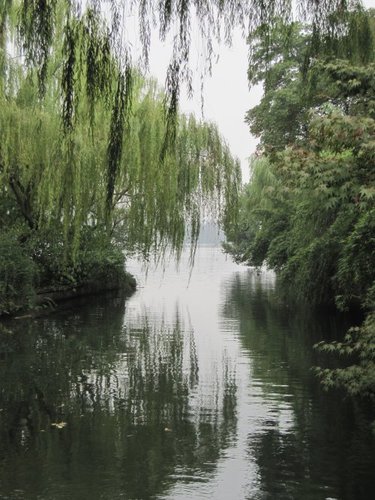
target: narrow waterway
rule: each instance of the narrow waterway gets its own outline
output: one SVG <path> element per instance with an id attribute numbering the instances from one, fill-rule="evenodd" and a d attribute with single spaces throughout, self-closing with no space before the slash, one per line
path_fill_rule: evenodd
<path id="1" fill-rule="evenodd" d="M 319 360 L 311 345 L 323 338 L 335 338 L 339 330 L 347 326 L 342 318 L 292 310 L 280 304 L 274 290 L 274 276 L 269 272 L 258 273 L 233 263 L 217 248 L 199 247 L 193 270 L 188 267 L 188 256 L 184 255 L 178 269 L 172 262 L 163 269 L 149 268 L 147 274 L 137 262 L 129 262 L 129 271 L 136 275 L 139 290 L 127 300 L 120 296 L 97 297 L 42 319 L 14 321 L 0 328 L 0 499 L 54 500 L 67 499 L 211 499 L 216 500 L 269 499 L 371 499 L 375 489 L 374 460 L 374 438 L 364 409 L 338 395 L 322 393 L 310 369 Z"/>

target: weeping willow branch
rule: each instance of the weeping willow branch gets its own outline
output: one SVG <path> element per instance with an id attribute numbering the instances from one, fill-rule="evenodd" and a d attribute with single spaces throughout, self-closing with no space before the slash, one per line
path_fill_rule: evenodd
<path id="1" fill-rule="evenodd" d="M 112 112 L 108 145 L 107 158 L 108 156 L 107 177 L 106 202 L 106 225 L 108 230 L 110 230 L 111 224 L 111 216 L 113 208 L 113 200 L 116 181 L 121 162 L 125 128 L 131 103 L 131 93 L 132 79 L 130 67 L 127 67 L 125 74 L 120 73 L 118 77 L 117 88 L 113 105 Z"/>
<path id="2" fill-rule="evenodd" d="M 111 52 L 120 62 L 127 52 L 131 52 L 131 46 L 122 39 L 127 27 L 128 19 L 132 17 L 139 20 L 139 39 L 142 45 L 143 62 L 148 65 L 152 29 L 158 30 L 161 40 L 171 37 L 171 58 L 166 77 L 166 94 L 168 131 L 167 136 L 173 137 L 174 115 L 177 108 L 180 88 L 183 81 L 191 91 L 191 73 L 190 62 L 192 25 L 197 25 L 200 39 L 204 41 L 207 67 L 211 68 L 215 42 L 231 43 L 233 29 L 240 28 L 246 38 L 260 26 L 272 25 L 277 18 L 285 22 L 290 22 L 293 10 L 291 0 L 246 0 L 239 2 L 235 0 L 137 0 L 130 2 L 123 0 L 113 0 L 110 10 L 106 1 L 94 0 L 63 0 L 59 2 L 55 0 L 7 0 L 2 11 L 7 12 L 13 6 L 18 12 L 18 33 L 29 65 L 37 69 L 40 93 L 44 95 L 51 50 L 57 33 L 65 33 L 65 47 L 63 52 L 66 70 L 62 77 L 65 98 L 64 111 L 64 122 L 69 130 L 74 107 L 73 87 L 80 84 L 80 73 L 86 70 L 86 93 L 89 104 L 89 113 L 93 121 L 95 103 L 99 93 L 112 94 L 107 85 L 111 69 Z M 334 37 L 342 28 L 342 24 L 348 10 L 360 9 L 360 0 L 299 0 L 297 10 L 299 19 L 310 22 L 314 33 Z M 77 69 L 74 53 L 77 43 L 82 45 L 81 59 L 86 63 Z M 76 70 L 76 78 L 71 80 Z"/>
<path id="3" fill-rule="evenodd" d="M 47 75 L 47 68 L 50 50 L 55 30 L 57 0 L 28 0 L 21 3 L 19 14 L 19 34 L 26 56 L 28 62 L 32 64 L 36 64 L 38 68 L 38 76 L 40 93 L 43 98 L 45 91 L 45 83 Z"/>

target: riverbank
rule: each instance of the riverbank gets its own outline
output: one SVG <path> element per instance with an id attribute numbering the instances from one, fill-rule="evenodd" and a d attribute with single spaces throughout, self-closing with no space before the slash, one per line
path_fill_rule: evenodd
<path id="1" fill-rule="evenodd" d="M 136 281 L 133 275 L 125 271 L 117 274 L 116 279 L 112 273 L 111 279 L 100 279 L 96 277 L 81 283 L 76 283 L 69 285 L 44 287 L 36 290 L 30 300 L 26 303 L 18 305 L 8 311 L 0 310 L 0 320 L 13 318 L 20 319 L 43 316 L 62 308 L 65 304 L 74 302 L 78 299 L 88 298 L 94 295 L 98 295 L 105 294 L 109 292 L 120 291 L 125 296 L 130 296 L 136 291 Z"/>
<path id="2" fill-rule="evenodd" d="M 77 299 L 87 298 L 93 295 L 98 295 L 105 294 L 109 292 L 121 291 L 124 296 L 130 296 L 136 291 L 136 282 L 135 277 L 125 271 L 121 277 L 116 282 L 112 281 L 105 282 L 97 280 L 88 281 L 77 286 L 51 290 L 38 290 L 35 314 L 41 314 L 41 311 L 52 311 L 69 301 L 69 303 Z"/>
<path id="3" fill-rule="evenodd" d="M 81 233 L 77 248 L 67 247 L 62 233 L 56 230 L 40 231 L 25 233 L 22 239 L 16 231 L 10 231 L 0 237 L 0 317 L 10 317 L 35 314 L 56 308 L 59 303 L 81 297 L 121 289 L 128 294 L 132 293 L 136 286 L 134 278 L 126 270 L 126 258 L 122 246 L 112 239 L 104 232 L 94 228 L 87 228 Z"/>

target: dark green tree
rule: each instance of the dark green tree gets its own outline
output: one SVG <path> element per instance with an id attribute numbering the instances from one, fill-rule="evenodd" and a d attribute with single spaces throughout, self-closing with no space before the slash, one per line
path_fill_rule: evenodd
<path id="1" fill-rule="evenodd" d="M 348 335 L 345 344 L 334 345 L 328 344 L 323 349 L 359 356 L 359 363 L 353 356 L 349 363 L 354 363 L 352 371 L 337 372 L 329 378 L 326 372 L 319 372 L 330 386 L 334 381 L 339 385 L 352 385 L 350 392 L 374 392 L 373 380 L 374 358 L 370 346 L 374 339 L 373 320 L 375 271 L 373 264 L 375 256 L 374 210 L 375 106 L 374 53 L 373 47 L 365 54 L 348 43 L 348 36 L 357 25 L 358 40 L 364 35 L 363 46 L 373 44 L 372 31 L 375 18 L 370 10 L 366 20 L 354 13 L 343 31 L 342 43 L 335 46 L 331 38 L 321 42 L 318 52 L 313 52 L 308 40 L 314 36 L 313 30 L 292 25 L 291 30 L 301 52 L 298 56 L 277 41 L 289 30 L 282 26 L 277 29 L 274 45 L 256 39 L 257 64 L 250 67 L 250 77 L 254 83 L 258 79 L 264 81 L 265 93 L 260 105 L 249 112 L 248 118 L 253 130 L 258 130 L 261 140 L 258 156 L 253 160 L 251 181 L 242 194 L 239 230 L 227 234 L 230 241 L 226 248 L 239 260 L 257 266 L 265 264 L 277 271 L 279 282 L 295 299 L 313 305 L 336 304 L 341 310 L 357 304 L 371 313 L 359 335 L 363 335 L 363 343 L 356 344 L 357 335 Z M 275 54 L 267 55 L 267 46 L 273 47 Z"/>

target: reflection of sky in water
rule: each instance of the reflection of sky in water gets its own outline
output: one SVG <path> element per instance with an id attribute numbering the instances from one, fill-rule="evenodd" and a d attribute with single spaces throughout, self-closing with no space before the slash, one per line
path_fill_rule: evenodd
<path id="1" fill-rule="evenodd" d="M 290 400 L 293 396 L 287 393 L 287 386 L 252 378 L 252 353 L 242 347 L 239 336 L 239 318 L 222 315 L 222 311 L 234 278 L 247 277 L 246 285 L 261 286 L 264 293 L 274 288 L 274 273 L 265 271 L 259 275 L 245 267 L 236 265 L 217 248 L 201 247 L 197 253 L 194 267 L 191 274 L 187 265 L 187 257 L 183 256 L 179 269 L 173 264 L 169 264 L 166 269 L 149 269 L 147 273 L 134 262 L 129 263 L 128 270 L 135 275 L 140 286 L 138 291 L 128 302 L 125 317 L 125 323 L 128 330 L 142 322 L 142 318 L 152 319 L 153 324 L 172 324 L 179 317 L 182 327 L 193 332 L 199 367 L 199 384 L 191 396 L 191 407 L 215 408 L 214 401 L 223 390 L 223 374 L 227 369 L 233 374 L 237 388 L 236 398 L 237 428 L 235 441 L 221 455 L 214 475 L 204 484 L 195 481 L 199 478 L 187 476 L 185 470 L 176 470 L 174 478 L 180 478 L 166 497 L 175 499 L 188 498 L 241 499 L 260 489 L 257 461 L 249 453 L 252 437 L 276 426 L 281 433 L 291 432 L 294 422 Z"/>
<path id="2" fill-rule="evenodd" d="M 331 394 L 325 398 L 313 382 L 310 367 L 315 363 L 311 346 L 340 325 L 327 316 L 318 318 L 283 306 L 276 297 L 273 274 L 265 271 L 259 274 L 243 266 L 236 266 L 216 248 L 198 248 L 194 269 L 189 269 L 185 254 L 178 271 L 172 263 L 163 270 L 149 268 L 147 276 L 136 262 L 129 262 L 129 270 L 137 276 L 139 290 L 126 301 L 120 296 L 94 298 L 84 305 L 29 323 L 16 322 L 20 330 L 16 336 L 0 335 L 0 373 L 2 382 L 0 424 L 0 498 L 15 498 L 15 491 L 21 488 L 29 493 L 19 497 L 43 500 L 145 498 L 237 500 L 248 499 L 302 499 L 346 498 L 367 499 L 374 486 L 371 440 L 363 413 Z M 66 421 L 64 429 L 50 428 L 50 422 Z"/>

